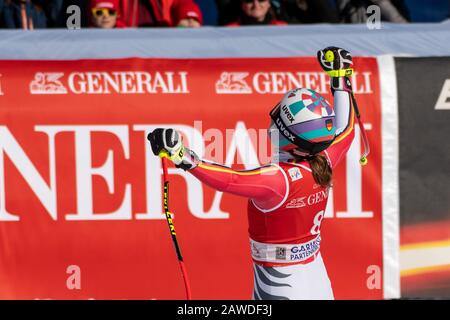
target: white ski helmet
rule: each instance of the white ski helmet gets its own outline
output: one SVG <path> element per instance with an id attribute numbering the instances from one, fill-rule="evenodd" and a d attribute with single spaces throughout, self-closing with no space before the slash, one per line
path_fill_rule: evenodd
<path id="1" fill-rule="evenodd" d="M 301 155 L 307 156 L 316 154 L 326 149 L 335 140 L 336 126 L 334 108 L 328 103 L 324 97 L 311 89 L 297 88 L 287 92 L 279 103 L 273 109 L 270 114 L 272 121 L 269 131 L 272 142 L 278 146 L 281 151 L 289 151 L 294 150 Z M 277 130 L 278 134 L 274 135 L 272 130 Z"/>

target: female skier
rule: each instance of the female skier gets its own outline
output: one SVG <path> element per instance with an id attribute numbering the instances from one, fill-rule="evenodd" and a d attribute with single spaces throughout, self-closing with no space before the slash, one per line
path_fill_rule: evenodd
<path id="1" fill-rule="evenodd" d="M 320 95 L 312 90 L 300 88 L 288 91 L 270 114 L 272 119 L 270 130 L 280 130 L 278 135 L 271 134 L 272 142 L 278 145 L 278 163 L 273 163 L 253 170 L 243 171 L 236 171 L 226 167 L 199 159 L 195 153 L 184 146 L 178 133 L 173 129 L 156 129 L 148 135 L 154 155 L 159 155 L 165 151 L 177 167 L 188 171 L 204 183 L 220 191 L 227 192 L 249 198 L 248 207 L 249 232 L 254 273 L 254 284 L 253 299 L 334 299 L 332 288 L 320 252 L 320 227 L 323 219 L 332 178 L 332 171 L 346 154 L 354 137 L 355 115 L 350 101 L 351 83 L 348 77 L 351 73 L 352 59 L 347 51 L 334 47 L 329 47 L 318 52 L 318 60 L 323 69 L 331 76 L 331 88 L 334 98 L 334 108 Z"/>

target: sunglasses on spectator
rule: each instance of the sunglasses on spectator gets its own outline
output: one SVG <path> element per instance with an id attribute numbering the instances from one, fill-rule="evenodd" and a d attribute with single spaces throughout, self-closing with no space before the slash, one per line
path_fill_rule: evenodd
<path id="1" fill-rule="evenodd" d="M 244 3 L 249 4 L 254 2 L 254 0 L 242 0 Z M 262 2 L 266 2 L 269 0 L 257 0 L 257 2 L 264 3 Z"/>
<path id="2" fill-rule="evenodd" d="M 100 17 L 106 15 L 112 16 L 116 16 L 117 15 L 117 11 L 113 9 L 101 8 L 100 9 L 96 8 L 91 10 L 93 11 L 92 12 L 95 17 Z"/>

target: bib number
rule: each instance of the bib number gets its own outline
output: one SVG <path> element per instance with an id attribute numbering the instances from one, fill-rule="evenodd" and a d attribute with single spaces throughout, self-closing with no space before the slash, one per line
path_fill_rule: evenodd
<path id="1" fill-rule="evenodd" d="M 323 222 L 324 214 L 324 210 L 322 210 L 315 215 L 313 222 L 314 223 L 310 231 L 310 232 L 312 235 L 316 235 L 320 233 L 320 227 L 322 220 Z"/>

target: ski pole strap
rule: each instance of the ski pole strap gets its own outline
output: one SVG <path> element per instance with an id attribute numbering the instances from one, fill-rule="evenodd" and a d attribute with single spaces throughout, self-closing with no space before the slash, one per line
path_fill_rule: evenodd
<path id="1" fill-rule="evenodd" d="M 184 153 L 184 148 L 180 148 L 175 154 L 171 155 L 170 155 L 168 151 L 164 150 L 160 151 L 159 156 L 161 158 L 165 158 L 169 159 L 175 163 L 181 163 L 183 159 Z"/>
<path id="2" fill-rule="evenodd" d="M 356 99 L 352 91 L 351 94 L 352 106 L 354 107 L 355 113 L 358 119 L 360 118 L 360 114 Z"/>
<path id="3" fill-rule="evenodd" d="M 364 166 L 368 163 L 367 156 L 369 155 L 370 151 L 370 147 L 368 139 L 365 131 L 364 124 L 361 118 L 360 113 L 356 99 L 352 91 L 351 95 L 352 105 L 354 109 L 358 122 L 360 128 L 360 132 L 363 140 L 364 146 L 364 151 L 360 159 L 360 164 Z"/>
<path id="4" fill-rule="evenodd" d="M 353 73 L 353 68 L 347 68 L 349 69 L 344 69 L 334 70 L 326 71 L 327 74 L 331 77 L 338 77 L 351 76 Z"/>

